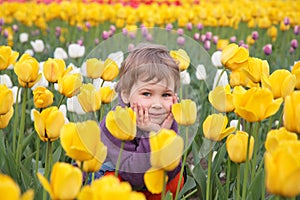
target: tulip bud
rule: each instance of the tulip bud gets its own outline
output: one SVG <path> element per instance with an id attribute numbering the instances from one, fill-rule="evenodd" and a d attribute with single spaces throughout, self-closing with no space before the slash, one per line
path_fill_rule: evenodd
<path id="1" fill-rule="evenodd" d="M 172 113 L 176 122 L 181 125 L 187 126 L 195 123 L 197 115 L 197 110 L 196 103 L 189 99 L 185 99 L 187 100 L 183 100 L 179 103 L 173 104 L 172 107 Z"/>
<path id="2" fill-rule="evenodd" d="M 263 50 L 265 54 L 265 55 L 269 55 L 272 54 L 272 44 L 266 44 L 263 48 Z"/>
<path id="3" fill-rule="evenodd" d="M 54 97 L 53 93 L 46 88 L 44 87 L 38 86 L 33 92 L 33 94 L 34 104 L 36 108 L 45 108 L 49 106 L 53 103 L 53 99 Z"/>

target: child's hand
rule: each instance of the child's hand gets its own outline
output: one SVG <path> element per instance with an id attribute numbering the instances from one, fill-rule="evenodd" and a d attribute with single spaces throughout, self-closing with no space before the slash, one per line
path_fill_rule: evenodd
<path id="1" fill-rule="evenodd" d="M 154 131 L 156 132 L 160 130 L 161 128 L 159 124 L 156 124 L 152 123 L 149 117 L 148 113 L 148 109 L 146 108 L 144 108 L 140 105 L 136 103 L 133 103 L 132 108 L 135 113 L 136 113 L 137 119 L 137 124 L 138 128 L 139 128 L 144 131 Z"/>

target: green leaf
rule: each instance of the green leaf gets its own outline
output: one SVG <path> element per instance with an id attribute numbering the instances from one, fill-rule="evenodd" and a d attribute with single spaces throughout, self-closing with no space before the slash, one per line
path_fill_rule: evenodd
<path id="1" fill-rule="evenodd" d="M 212 164 L 212 174 L 217 174 L 219 171 L 220 166 L 221 168 L 221 164 L 224 160 L 224 159 L 226 152 L 226 143 L 224 143 L 218 151 L 216 155 Z"/>
<path id="2" fill-rule="evenodd" d="M 195 165 L 194 169 L 192 171 L 193 176 L 196 182 L 200 187 L 201 191 L 203 197 L 205 197 L 206 185 L 206 178 L 207 180 L 205 172 L 199 162 L 197 165 Z"/>
<path id="3" fill-rule="evenodd" d="M 184 185 L 179 194 L 179 198 L 188 191 L 196 187 L 196 183 L 194 179 L 190 176 L 187 176 L 187 179 Z"/>
<path id="4" fill-rule="evenodd" d="M 173 200 L 172 193 L 169 191 L 168 191 L 165 196 L 164 199 L 165 200 Z"/>
<path id="5" fill-rule="evenodd" d="M 254 178 L 251 182 L 250 186 L 248 190 L 249 191 L 249 195 L 247 197 L 247 199 L 260 199 L 262 191 L 262 187 L 261 184 L 264 184 L 264 172 L 263 174 L 264 170 L 262 168 L 260 171 L 256 172 L 256 174 Z M 252 198 L 248 197 L 251 194 L 252 194 Z"/>
<path id="6" fill-rule="evenodd" d="M 53 155 L 52 160 L 53 158 L 52 163 L 53 164 L 59 161 L 60 157 L 61 157 L 62 147 L 59 145 L 54 152 Z"/>
<path id="7" fill-rule="evenodd" d="M 219 198 L 217 199 L 221 200 L 225 200 L 227 199 L 225 191 L 223 186 L 222 183 L 221 183 L 219 178 L 217 174 L 215 174 L 215 179 L 217 187 L 217 190 L 219 194 Z"/>

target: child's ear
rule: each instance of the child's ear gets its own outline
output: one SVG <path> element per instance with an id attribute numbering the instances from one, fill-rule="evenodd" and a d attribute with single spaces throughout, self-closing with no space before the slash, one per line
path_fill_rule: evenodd
<path id="1" fill-rule="evenodd" d="M 128 93 L 124 90 L 122 90 L 121 93 L 121 98 L 125 104 L 129 104 L 129 97 Z"/>

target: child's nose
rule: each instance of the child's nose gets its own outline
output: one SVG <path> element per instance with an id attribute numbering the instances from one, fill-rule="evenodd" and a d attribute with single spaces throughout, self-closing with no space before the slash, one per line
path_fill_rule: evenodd
<path id="1" fill-rule="evenodd" d="M 162 107 L 160 98 L 155 97 L 154 99 L 153 97 L 152 106 L 154 108 L 161 108 Z"/>

